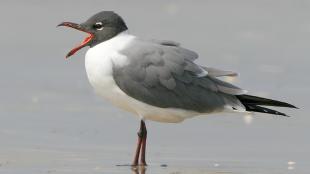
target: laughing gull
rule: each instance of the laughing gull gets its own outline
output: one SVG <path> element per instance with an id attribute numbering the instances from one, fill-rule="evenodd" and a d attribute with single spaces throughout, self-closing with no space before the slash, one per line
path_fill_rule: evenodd
<path id="1" fill-rule="evenodd" d="M 236 73 L 198 65 L 194 61 L 198 58 L 198 54 L 188 49 L 181 47 L 179 43 L 173 41 L 161 40 L 146 40 L 127 33 L 128 29 L 123 19 L 117 14 L 112 11 L 102 11 L 89 18 L 86 22 L 79 24 L 68 22 L 64 22 L 58 25 L 69 27 L 85 32 L 89 35 L 82 43 L 70 51 L 66 57 L 70 57 L 83 47 L 89 46 L 86 56 L 85 61 L 86 70 L 89 81 L 97 93 L 117 106 L 136 115 L 140 118 L 140 129 L 138 133 L 138 141 L 134 159 L 132 165 L 146 165 L 145 156 L 147 132 L 145 120 L 149 120 L 166 123 L 177 123 L 189 118 L 200 115 L 223 112 L 257 112 L 277 115 L 288 116 L 286 114 L 261 106 L 271 106 L 297 108 L 288 103 L 260 97 L 248 95 L 246 91 L 233 85 L 218 79 L 218 77 L 229 76 L 236 76 Z"/>

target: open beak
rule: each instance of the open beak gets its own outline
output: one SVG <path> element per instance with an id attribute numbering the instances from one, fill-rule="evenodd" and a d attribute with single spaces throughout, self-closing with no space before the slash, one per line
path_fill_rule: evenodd
<path id="1" fill-rule="evenodd" d="M 56 26 L 63 26 L 73 28 L 80 31 L 87 33 L 88 35 L 84 40 L 84 41 L 70 51 L 66 56 L 66 58 L 70 57 L 71 56 L 77 52 L 77 51 L 86 46 L 88 46 L 91 41 L 94 37 L 94 34 L 88 31 L 83 27 L 79 24 L 74 23 L 70 22 L 63 22 Z"/>

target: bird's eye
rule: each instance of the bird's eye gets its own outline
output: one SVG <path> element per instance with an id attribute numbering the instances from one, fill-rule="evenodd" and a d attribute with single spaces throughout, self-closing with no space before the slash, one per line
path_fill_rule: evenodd
<path id="1" fill-rule="evenodd" d="M 97 30 L 102 30 L 103 29 L 103 25 L 102 22 L 99 22 L 95 23 L 93 27 Z"/>

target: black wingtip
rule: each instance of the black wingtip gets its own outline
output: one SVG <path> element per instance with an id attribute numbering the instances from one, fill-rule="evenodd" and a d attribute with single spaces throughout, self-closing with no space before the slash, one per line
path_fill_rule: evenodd
<path id="1" fill-rule="evenodd" d="M 286 107 L 290 108 L 299 109 L 299 108 L 291 104 L 284 102 L 271 99 L 259 97 L 258 96 L 246 95 L 237 95 L 236 97 L 244 104 L 256 105 L 269 106 L 282 107 Z"/>
<path id="2" fill-rule="evenodd" d="M 277 114 L 285 117 L 292 117 L 284 113 L 280 113 L 282 114 Z"/>
<path id="3" fill-rule="evenodd" d="M 293 105 L 292 104 L 293 107 L 292 108 L 296 109 L 300 109 L 300 108 Z"/>
<path id="4" fill-rule="evenodd" d="M 290 117 L 290 116 L 285 114 L 285 113 L 280 112 L 276 110 L 271 109 L 264 107 L 259 106 L 255 105 L 247 104 L 245 106 L 247 111 L 256 112 L 258 112 L 267 114 L 280 115 L 278 116 Z"/>
<path id="5" fill-rule="evenodd" d="M 290 117 L 290 116 L 284 113 L 274 110 L 268 110 L 271 111 L 275 111 L 270 113 L 269 111 L 269 115 L 270 114 L 278 115 L 286 117 Z"/>
<path id="6" fill-rule="evenodd" d="M 286 102 L 284 107 L 294 108 L 295 109 L 299 109 L 299 108 L 291 104 L 287 103 Z M 283 101 L 283 103 L 284 103 L 284 102 Z"/>

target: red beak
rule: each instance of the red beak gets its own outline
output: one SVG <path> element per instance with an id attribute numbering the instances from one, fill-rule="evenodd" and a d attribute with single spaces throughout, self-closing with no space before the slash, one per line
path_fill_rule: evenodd
<path id="1" fill-rule="evenodd" d="M 64 22 L 56 26 L 63 26 L 73 28 L 75 29 L 86 33 L 89 34 L 84 40 L 84 41 L 70 51 L 66 56 L 66 58 L 67 58 L 73 55 L 79 50 L 84 47 L 89 45 L 90 41 L 94 38 L 94 34 L 88 31 L 80 25 L 75 23 L 69 22 Z"/>

